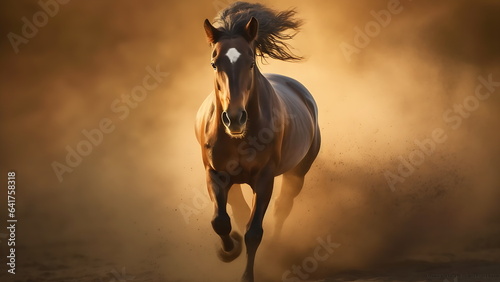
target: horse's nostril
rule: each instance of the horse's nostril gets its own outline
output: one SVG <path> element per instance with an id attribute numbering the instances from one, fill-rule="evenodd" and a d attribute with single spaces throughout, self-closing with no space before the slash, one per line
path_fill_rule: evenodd
<path id="1" fill-rule="evenodd" d="M 240 119 L 239 121 L 240 125 L 242 125 L 246 123 L 247 119 L 247 113 L 244 109 L 241 113 Z"/>
<path id="2" fill-rule="evenodd" d="M 229 126 L 230 124 L 230 120 L 226 111 L 225 110 L 222 114 L 222 120 L 225 126 Z"/>

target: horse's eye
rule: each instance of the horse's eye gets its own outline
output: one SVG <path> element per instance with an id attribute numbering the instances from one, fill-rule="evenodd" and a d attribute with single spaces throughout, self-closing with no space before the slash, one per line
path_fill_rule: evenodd
<path id="1" fill-rule="evenodd" d="M 215 63 L 212 62 L 211 65 L 214 70 L 216 70 L 216 66 Z"/>
<path id="2" fill-rule="evenodd" d="M 255 62 L 252 62 L 250 68 L 253 69 L 255 65 Z"/>

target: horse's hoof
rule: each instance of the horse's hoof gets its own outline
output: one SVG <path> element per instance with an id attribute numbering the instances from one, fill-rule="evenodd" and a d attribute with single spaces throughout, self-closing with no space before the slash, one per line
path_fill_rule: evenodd
<path id="1" fill-rule="evenodd" d="M 234 246 L 232 250 L 228 252 L 224 251 L 222 247 L 218 248 L 217 254 L 220 260 L 227 263 L 232 261 L 238 257 L 241 253 L 242 249 L 242 236 L 238 233 L 234 231 L 229 235 L 232 239 Z"/>

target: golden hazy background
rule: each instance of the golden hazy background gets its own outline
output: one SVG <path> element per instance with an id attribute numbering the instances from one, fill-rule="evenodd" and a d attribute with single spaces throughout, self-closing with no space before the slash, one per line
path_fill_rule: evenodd
<path id="1" fill-rule="evenodd" d="M 1 43 L 0 108 L 2 185 L 0 206 L 3 223 L 6 216 L 6 171 L 14 170 L 17 175 L 17 279 L 6 275 L 6 241 L 1 237 L 0 279 L 6 281 L 110 281 L 119 275 L 137 281 L 235 281 L 243 273 L 244 255 L 229 265 L 218 261 L 214 251 L 219 242 L 210 225 L 212 206 L 207 202 L 203 168 L 193 128 L 196 111 L 212 87 L 212 72 L 202 23 L 231 1 L 157 1 L 73 1 L 59 6 L 60 11 L 15 53 L 7 35 L 12 32 L 22 36 L 23 16 L 30 20 L 41 8 L 37 1 L 6 1 L 1 4 Z M 282 273 L 311 255 L 317 244 L 316 237 L 330 238 L 341 246 L 311 274 L 310 279 L 339 279 L 330 281 L 393 281 L 434 281 L 428 275 L 457 273 L 500 274 L 500 247 L 500 86 L 464 118 L 455 130 L 441 116 L 475 93 L 479 75 L 500 82 L 500 5 L 497 0 L 467 1 L 400 1 L 400 11 L 348 61 L 339 47 L 343 42 L 355 46 L 356 28 L 364 29 L 374 18 L 371 11 L 387 10 L 389 1 L 275 1 L 260 1 L 277 10 L 295 7 L 306 24 L 291 43 L 297 54 L 307 57 L 301 64 L 272 61 L 258 65 L 263 72 L 275 72 L 296 78 L 309 89 L 318 102 L 323 141 L 321 152 L 308 177 L 277 246 L 269 243 L 273 219 L 272 204 L 265 220 L 265 237 L 257 255 L 256 278 L 263 281 L 280 281 Z M 115 128 L 60 182 L 51 166 L 54 161 L 64 164 L 68 147 L 75 148 L 85 137 L 81 131 L 96 129 L 103 118 L 110 118 Z M 419 148 L 414 141 L 430 138 L 436 128 L 441 128 L 448 137 L 391 191 L 386 179 L 387 172 L 398 173 L 398 166 Z M 114 101 L 141 84 L 149 66 L 170 74 L 123 118 L 110 108 Z"/>

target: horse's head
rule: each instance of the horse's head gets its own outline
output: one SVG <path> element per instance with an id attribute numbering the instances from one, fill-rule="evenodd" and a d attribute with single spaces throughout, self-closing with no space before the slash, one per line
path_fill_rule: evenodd
<path id="1" fill-rule="evenodd" d="M 214 70 L 214 86 L 216 95 L 221 107 L 221 121 L 225 127 L 227 133 L 232 137 L 239 138 L 243 137 L 246 131 L 248 116 L 246 109 L 254 84 L 255 54 L 254 41 L 257 37 L 258 23 L 256 19 L 252 17 L 238 34 L 228 34 L 215 28 L 208 20 L 205 20 L 204 26 L 208 40 L 211 44 L 212 48 L 211 57 L 211 65 Z"/>

